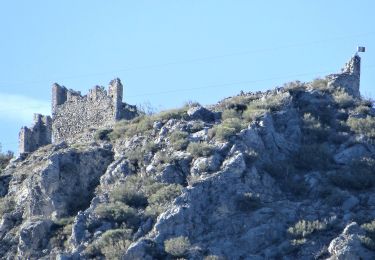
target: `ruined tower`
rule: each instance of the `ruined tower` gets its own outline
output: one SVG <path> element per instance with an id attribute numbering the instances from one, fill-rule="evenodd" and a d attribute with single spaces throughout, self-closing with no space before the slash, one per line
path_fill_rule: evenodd
<path id="1" fill-rule="evenodd" d="M 34 114 L 34 122 L 31 128 L 26 127 L 22 127 L 19 136 L 19 150 L 20 154 L 32 152 L 36 150 L 40 147 L 51 143 L 52 129 L 52 120 L 50 116 L 44 116 L 40 114 Z"/>
<path id="2" fill-rule="evenodd" d="M 62 104 L 66 102 L 67 98 L 67 89 L 64 87 L 56 83 L 55 82 L 52 86 L 52 115 L 55 113 L 56 109 L 57 106 Z"/>
<path id="3" fill-rule="evenodd" d="M 114 115 L 113 115 L 116 120 L 118 120 L 122 118 L 121 111 L 122 113 L 122 108 L 123 90 L 123 86 L 119 78 L 116 78 L 109 83 L 108 92 L 109 97 L 112 99 L 114 108 Z"/>
<path id="4" fill-rule="evenodd" d="M 346 92 L 354 97 L 360 97 L 360 83 L 361 63 L 361 59 L 359 55 L 355 54 L 345 65 L 342 69 L 342 72 L 338 74 L 334 74 L 327 76 L 328 82 L 329 85 L 336 88 L 343 88 Z"/>

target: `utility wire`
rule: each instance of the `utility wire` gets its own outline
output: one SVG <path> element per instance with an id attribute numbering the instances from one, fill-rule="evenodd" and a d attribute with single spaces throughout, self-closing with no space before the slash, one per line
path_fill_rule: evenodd
<path id="1" fill-rule="evenodd" d="M 92 73 L 75 75 L 55 78 L 54 80 L 58 80 L 80 78 L 111 74 L 116 73 L 128 71 L 152 69 L 171 66 L 176 65 L 192 63 L 201 62 L 205 61 L 218 59 L 235 56 L 239 56 L 248 54 L 274 51 L 282 49 L 286 49 L 301 46 L 305 46 L 319 44 L 339 40 L 358 37 L 361 36 L 373 35 L 375 32 L 368 32 L 366 33 L 361 33 L 352 35 L 344 36 L 338 36 L 321 40 L 307 42 L 303 42 L 288 44 L 270 48 L 263 48 L 244 51 L 220 55 L 201 57 L 183 60 L 179 60 L 170 62 L 155 64 L 139 66 L 134 66 L 112 71 Z M 21 82 L 15 83 L 10 83 L 9 85 L 15 86 L 37 84 L 46 82 L 48 80 L 42 80 L 40 81 Z M 6 83 L 2 82 L 0 88 L 7 88 Z M 52 82 L 51 80 L 48 81 Z"/>
<path id="2" fill-rule="evenodd" d="M 254 80 L 239 81 L 217 84 L 207 85 L 198 87 L 179 89 L 160 91 L 156 92 L 152 92 L 126 96 L 128 98 L 141 97 L 145 97 L 155 95 L 160 95 L 181 92 L 190 91 L 203 89 L 216 88 L 231 86 L 235 85 L 239 85 L 255 83 L 264 82 L 275 80 L 292 78 L 304 76 L 315 75 L 324 73 L 324 74 L 328 73 L 329 74 L 336 73 L 331 70 L 324 70 L 326 71 L 312 72 L 306 73 L 292 74 L 285 76 L 277 76 L 266 78 Z M 6 110 L 0 110 L 0 113 L 5 112 L 25 111 L 27 110 L 34 109 L 43 108 L 43 106 L 34 106 L 30 107 L 26 107 L 18 109 Z M 368 66 L 362 67 L 362 71 L 370 68 L 375 67 L 375 65 L 370 65 Z"/>

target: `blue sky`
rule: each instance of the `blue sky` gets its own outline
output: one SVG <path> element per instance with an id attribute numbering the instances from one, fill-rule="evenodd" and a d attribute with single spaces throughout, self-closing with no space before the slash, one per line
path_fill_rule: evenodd
<path id="1" fill-rule="evenodd" d="M 112 78 L 120 77 L 124 85 L 124 101 L 133 104 L 149 103 L 160 110 L 182 105 L 185 101 L 197 101 L 203 104 L 212 104 L 225 97 L 237 94 L 242 90 L 247 91 L 265 90 L 293 80 L 307 81 L 339 70 L 355 51 L 358 45 L 367 46 L 367 52 L 362 55 L 362 94 L 374 98 L 375 64 L 375 38 L 374 19 L 375 1 L 369 0 L 350 1 L 296 0 L 273 1 L 225 0 L 173 0 L 101 1 L 97 0 L 59 1 L 1 1 L 0 8 L 0 139 L 4 149 L 17 150 L 18 131 L 22 125 L 31 125 L 33 112 L 50 113 L 51 84 L 55 82 L 85 93 L 95 85 L 107 85 Z"/>

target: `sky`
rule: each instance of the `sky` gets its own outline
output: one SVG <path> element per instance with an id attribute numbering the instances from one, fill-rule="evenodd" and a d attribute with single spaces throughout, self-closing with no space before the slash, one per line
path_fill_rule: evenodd
<path id="1" fill-rule="evenodd" d="M 124 85 L 124 101 L 131 104 L 150 105 L 159 110 L 181 106 L 187 101 L 196 101 L 204 105 L 213 104 L 226 97 L 236 95 L 242 90 L 246 92 L 270 89 L 294 80 L 308 81 L 339 71 L 346 61 L 355 53 L 357 46 L 366 46 L 366 53 L 362 54 L 361 92 L 365 97 L 374 98 L 375 66 L 375 15 L 375 0 L 346 1 L 338 0 L 272 0 L 147 0 L 128 1 L 70 0 L 61 1 L 19 0 L 0 2 L 0 141 L 3 150 L 17 151 L 19 128 L 32 125 L 33 113 L 50 114 L 51 85 L 55 82 L 86 94 L 95 85 L 107 86 L 113 78 L 119 77 Z"/>

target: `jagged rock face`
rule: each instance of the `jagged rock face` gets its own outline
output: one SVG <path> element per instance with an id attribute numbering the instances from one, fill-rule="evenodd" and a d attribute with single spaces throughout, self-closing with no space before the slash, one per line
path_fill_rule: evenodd
<path id="1" fill-rule="evenodd" d="M 351 91 L 357 88 L 349 81 L 359 73 L 355 57 L 335 79 L 341 78 L 348 84 L 339 89 L 329 84 L 314 89 L 312 84 L 298 84 L 261 93 L 243 93 L 208 108 L 195 105 L 186 109 L 145 117 L 110 128 L 101 133 L 99 140 L 77 138 L 75 145 L 63 143 L 47 146 L 11 162 L 0 176 L 0 210 L 3 214 L 0 223 L 0 257 L 7 259 L 19 258 L 42 259 L 210 259 L 373 259 L 375 246 L 375 147 L 373 129 L 375 109 Z"/>
<path id="2" fill-rule="evenodd" d="M 51 220 L 68 216 L 74 215 L 79 211 L 88 207 L 93 196 L 95 189 L 99 183 L 99 179 L 113 159 L 113 154 L 110 148 L 102 148 L 93 146 L 76 148 L 67 148 L 65 143 L 55 146 L 50 146 L 44 150 L 39 150 L 23 161 L 16 161 L 10 164 L 4 173 L 12 177 L 7 184 L 8 195 L 13 197 L 15 205 L 15 212 L 4 214 L 0 227 L 0 238 L 7 242 L 6 233 L 13 229 L 23 220 L 27 221 L 19 227 L 19 237 L 17 253 L 21 258 L 38 258 L 44 254 L 40 250 L 46 248 L 53 224 Z"/>
<path id="3" fill-rule="evenodd" d="M 81 151 L 74 149 L 64 149 L 57 152 L 53 153 L 39 162 L 25 161 L 19 166 L 11 174 L 15 176 L 23 176 L 27 179 L 21 187 L 12 182 L 10 184 L 9 191 L 15 194 L 18 199 L 17 204 L 24 206 L 24 214 L 26 218 L 34 216 L 53 217 L 64 217 L 75 213 L 80 209 L 87 207 L 93 195 L 94 190 L 99 183 L 98 178 L 105 172 L 106 168 L 112 160 L 112 151 L 100 148 L 90 148 L 89 150 Z"/>

